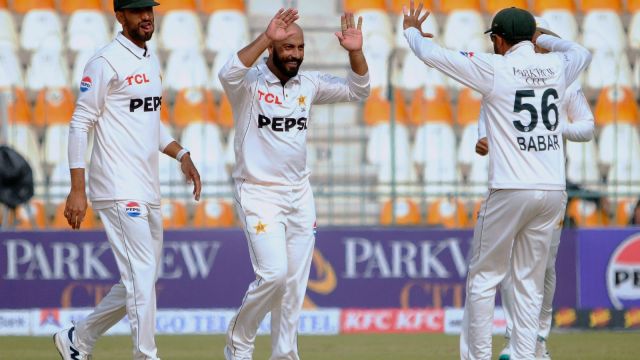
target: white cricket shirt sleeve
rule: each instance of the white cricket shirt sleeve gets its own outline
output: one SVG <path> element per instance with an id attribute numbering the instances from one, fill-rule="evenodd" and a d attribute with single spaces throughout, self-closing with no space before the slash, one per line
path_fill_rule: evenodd
<path id="1" fill-rule="evenodd" d="M 367 98 L 370 92 L 369 73 L 360 76 L 351 69 L 346 79 L 329 74 L 323 73 L 316 73 L 316 84 L 317 92 L 313 100 L 313 104 L 327 104 L 341 102 L 361 101 Z"/>
<path id="2" fill-rule="evenodd" d="M 171 135 L 165 124 L 161 122 L 160 124 L 159 131 L 159 150 L 160 152 L 164 152 L 165 148 L 170 144 L 176 140 L 171 136 Z"/>
<path id="3" fill-rule="evenodd" d="M 251 68 L 245 66 L 239 58 L 237 53 L 234 53 L 220 70 L 218 76 L 225 92 L 229 98 L 236 96 L 241 96 L 246 94 L 250 91 L 247 87 L 248 82 L 246 76 Z"/>
<path id="4" fill-rule="evenodd" d="M 111 82 L 116 77 L 116 73 L 104 58 L 98 57 L 89 62 L 86 66 L 83 75 L 83 81 L 74 112 L 70 123 L 69 134 L 68 155 L 69 165 L 70 169 L 86 167 L 85 159 L 85 155 L 87 148 L 87 139 L 89 130 L 95 125 L 102 113 Z M 90 81 L 84 81 L 88 77 Z"/>
<path id="5" fill-rule="evenodd" d="M 443 48 L 430 39 L 424 38 L 416 28 L 410 27 L 403 32 L 408 42 L 410 47 L 416 56 L 426 64 L 439 70 L 461 83 L 479 92 L 484 95 L 488 94 L 492 91 L 494 83 L 494 74 L 493 55 L 484 53 L 464 52 L 455 51 Z"/>
<path id="6" fill-rule="evenodd" d="M 484 108 L 484 106 L 481 106 L 478 121 L 478 140 L 487 137 L 486 132 L 486 114 Z"/>
<path id="7" fill-rule="evenodd" d="M 566 93 L 568 104 L 567 114 L 570 121 L 564 123 L 562 134 L 565 139 L 576 142 L 586 142 L 592 140 L 594 135 L 594 116 L 580 86 L 570 86 Z"/>
<path id="8" fill-rule="evenodd" d="M 557 37 L 543 34 L 538 37 L 536 41 L 537 45 L 552 52 L 559 52 L 563 60 L 565 69 L 565 80 L 567 84 L 573 83 L 584 69 L 590 64 L 592 57 L 591 53 L 584 47 L 572 41 L 561 39 Z"/>

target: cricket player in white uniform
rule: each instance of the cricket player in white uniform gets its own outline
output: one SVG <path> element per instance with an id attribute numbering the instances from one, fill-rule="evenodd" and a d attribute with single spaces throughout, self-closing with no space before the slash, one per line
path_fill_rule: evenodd
<path id="1" fill-rule="evenodd" d="M 316 218 L 313 196 L 309 182 L 310 171 L 306 164 L 306 134 L 313 121 L 309 117 L 311 105 L 364 100 L 370 93 L 368 69 L 362 50 L 361 18 L 356 27 L 352 13 L 342 16 L 342 31 L 336 33 L 341 46 L 348 51 L 351 69 L 346 79 L 318 72 L 298 71 L 304 55 L 304 41 L 302 29 L 293 22 L 298 18 L 296 9 L 279 10 L 265 31 L 255 40 L 232 57 L 219 72 L 219 77 L 232 106 L 235 125 L 234 147 L 236 160 L 233 172 L 237 210 L 246 235 L 252 264 L 257 279 L 250 284 L 238 311 L 229 325 L 224 353 L 227 360 L 252 359 L 256 334 L 259 325 L 267 313 L 271 312 L 272 359 L 299 359 L 297 344 L 297 327 L 306 289 L 315 239 L 314 232 Z M 252 66 L 267 48 L 270 57 Z"/>
<path id="2" fill-rule="evenodd" d="M 63 360 L 90 359 L 96 340 L 127 314 L 130 325 L 133 343 L 133 360 L 158 360 L 154 337 L 156 304 L 155 284 L 157 279 L 163 240 L 158 167 L 160 151 L 180 161 L 182 171 L 189 180 L 194 182 L 194 199 L 199 200 L 201 186 L 199 176 L 187 150 L 182 148 L 169 134 L 160 121 L 162 94 L 160 66 L 157 57 L 145 47 L 154 30 L 153 6 L 159 5 L 151 0 L 115 0 L 114 7 L 116 17 L 123 28 L 114 41 L 97 52 L 86 65 L 75 110 L 70 124 L 69 141 L 69 163 L 72 183 L 65 209 L 65 216 L 73 229 L 79 229 L 87 209 L 87 197 L 85 193 L 85 166 L 84 157 L 87 147 L 87 135 L 90 128 L 94 128 L 95 138 L 89 173 L 89 196 L 102 221 L 120 273 L 121 279 L 100 302 L 91 314 L 71 327 L 55 334 L 54 342 Z"/>
<path id="3" fill-rule="evenodd" d="M 446 50 L 427 38 L 433 35 L 422 33 L 421 28 L 429 13 L 421 15 L 422 3 L 416 11 L 411 0 L 410 10 L 404 9 L 405 35 L 413 52 L 428 65 L 436 68 L 483 95 L 482 104 L 485 112 L 488 143 L 491 151 L 489 175 L 490 191 L 481 208 L 474 234 L 468 273 L 465 309 L 460 346 L 460 359 L 491 359 L 491 339 L 496 287 L 510 271 L 514 285 L 514 303 L 512 339 L 511 343 L 513 358 L 533 360 L 543 291 L 544 275 L 553 229 L 561 222 L 566 201 L 565 158 L 562 137 L 561 119 L 566 118 L 565 90 L 589 64 L 592 55 L 582 46 L 547 35 L 534 36 L 536 26 L 534 17 L 525 10 L 514 8 L 502 9 L 493 19 L 490 31 L 495 54 L 461 52 Z M 534 43 L 542 47 L 559 53 L 539 54 L 534 53 Z"/>
<path id="4" fill-rule="evenodd" d="M 575 142 L 586 142 L 592 140 L 594 133 L 594 118 L 586 98 L 583 94 L 579 79 L 570 84 L 566 91 L 566 98 L 568 121 L 561 122 L 563 139 Z M 556 285 L 556 277 L 555 264 L 561 236 L 562 229 L 560 225 L 554 229 L 544 278 L 544 292 L 539 320 L 539 328 L 535 352 L 536 360 L 551 359 L 546 344 L 552 326 L 552 308 Z M 507 325 L 505 336 L 507 342 L 500 355 L 499 360 L 510 360 L 510 338 L 512 326 L 512 318 L 510 314 L 513 312 L 514 301 L 513 296 L 513 283 L 509 272 L 500 285 L 500 289 Z M 484 112 L 481 108 L 478 126 L 479 139 L 476 145 L 476 152 L 484 157 L 488 152 Z M 542 18 L 536 17 L 537 32 L 557 37 L 559 36 L 550 30 L 547 22 Z M 537 53 L 548 53 L 548 51 L 536 45 L 535 49 Z"/>

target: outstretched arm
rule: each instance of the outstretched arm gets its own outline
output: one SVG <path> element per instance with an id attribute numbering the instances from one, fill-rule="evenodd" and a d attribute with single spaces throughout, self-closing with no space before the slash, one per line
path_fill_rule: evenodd
<path id="1" fill-rule="evenodd" d="M 281 8 L 270 22 L 266 30 L 261 34 L 251 43 L 238 52 L 238 56 L 242 63 L 247 67 L 251 66 L 266 49 L 270 46 L 272 42 L 283 40 L 294 34 L 295 30 L 289 27 L 289 26 L 299 18 L 297 11 L 298 10 L 290 8 L 286 10 Z"/>

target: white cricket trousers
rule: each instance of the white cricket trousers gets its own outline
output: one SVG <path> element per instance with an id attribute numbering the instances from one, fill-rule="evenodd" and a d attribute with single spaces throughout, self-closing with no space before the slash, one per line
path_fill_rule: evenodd
<path id="1" fill-rule="evenodd" d="M 562 229 L 561 223 L 557 227 L 553 232 L 549 254 L 547 260 L 544 278 L 544 289 L 541 309 L 539 319 L 539 325 L 538 336 L 546 340 L 549 336 L 552 324 L 552 318 L 553 302 L 556 286 L 556 272 L 555 265 L 561 237 Z M 511 314 L 513 312 L 514 300 L 513 283 L 509 272 L 500 285 L 500 290 L 507 326 L 505 334 L 505 338 L 510 338 L 513 325 Z"/>
<path id="2" fill-rule="evenodd" d="M 89 316 L 76 324 L 76 340 L 79 351 L 91 354 L 97 339 L 126 315 L 129 320 L 133 342 L 133 360 L 158 360 L 156 344 L 154 339 L 155 329 L 156 299 L 155 284 L 157 279 L 163 242 L 162 221 L 160 206 L 150 205 L 139 201 L 100 201 L 92 203 L 103 224 L 115 258 L 121 278 L 119 283 L 114 285 Z M 133 202 L 139 206 L 131 206 Z"/>
<path id="3" fill-rule="evenodd" d="M 308 182 L 295 186 L 266 186 L 237 181 L 235 191 L 238 213 L 247 237 L 249 252 L 256 279 L 250 284 L 238 311 L 231 321 L 228 330 L 224 353 L 227 360 L 252 359 L 255 338 L 259 325 L 267 313 L 271 311 L 271 332 L 272 360 L 298 360 L 297 337 L 298 322 L 304 298 L 311 264 L 315 238 L 314 231 L 316 216 L 312 191 Z"/>
<path id="4" fill-rule="evenodd" d="M 513 327 L 511 339 L 512 360 L 533 360 L 534 356 L 539 317 L 542 300 L 544 276 L 553 230 L 562 220 L 567 198 L 565 191 L 492 189 L 481 207 L 477 223 L 475 227 L 468 273 L 462 334 L 460 340 L 460 357 L 464 360 L 491 360 L 491 340 L 496 288 L 509 272 L 513 280 L 514 309 L 511 315 L 513 319 Z"/>

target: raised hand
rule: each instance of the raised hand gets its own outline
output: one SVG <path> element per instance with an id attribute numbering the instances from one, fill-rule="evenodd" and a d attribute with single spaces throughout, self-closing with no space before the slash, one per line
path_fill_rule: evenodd
<path id="1" fill-rule="evenodd" d="M 363 39 L 361 30 L 362 24 L 362 17 L 358 17 L 358 22 L 356 27 L 353 13 L 346 13 L 341 16 L 341 31 L 335 33 L 335 34 L 339 40 L 341 46 L 348 51 L 358 51 L 362 50 Z"/>
<path id="2" fill-rule="evenodd" d="M 296 9 L 289 8 L 285 10 L 281 8 L 270 22 L 264 34 L 272 41 L 280 41 L 285 39 L 294 34 L 295 30 L 289 27 L 289 26 L 299 18 L 298 13 Z"/>
<path id="3" fill-rule="evenodd" d="M 410 0 L 410 8 L 408 12 L 405 5 L 403 8 L 403 12 L 404 16 L 403 21 L 403 27 L 405 30 L 410 27 L 418 29 L 423 37 L 433 38 L 433 35 L 429 33 L 424 33 L 422 30 L 422 25 L 431 13 L 427 10 L 421 18 L 420 14 L 423 9 L 423 3 L 420 3 L 417 9 L 414 10 L 414 1 Z"/>

